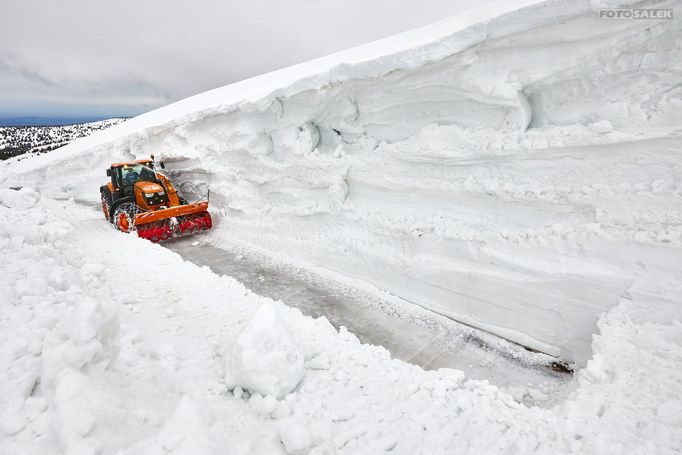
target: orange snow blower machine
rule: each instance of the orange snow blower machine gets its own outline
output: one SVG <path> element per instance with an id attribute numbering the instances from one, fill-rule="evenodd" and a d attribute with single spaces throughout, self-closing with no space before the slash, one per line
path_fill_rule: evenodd
<path id="1" fill-rule="evenodd" d="M 100 187 L 102 208 L 105 218 L 119 230 L 128 233 L 136 230 L 139 237 L 156 242 L 167 240 L 171 238 L 211 229 L 212 221 L 208 210 L 208 200 L 195 203 L 189 203 L 179 196 L 175 188 L 168 178 L 155 170 L 157 164 L 162 169 L 166 168 L 163 162 L 155 163 L 153 154 L 150 159 L 143 159 L 132 162 L 114 163 L 107 171 L 107 176 L 111 177 L 111 181 Z"/>

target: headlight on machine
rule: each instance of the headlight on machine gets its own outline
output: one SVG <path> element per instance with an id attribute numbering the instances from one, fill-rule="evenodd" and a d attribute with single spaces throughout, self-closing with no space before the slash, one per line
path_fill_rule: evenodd
<path id="1" fill-rule="evenodd" d="M 165 193 L 159 192 L 157 193 L 145 193 L 145 198 L 146 196 L 147 200 L 151 202 L 157 200 L 160 202 L 163 200 L 163 194 Z"/>

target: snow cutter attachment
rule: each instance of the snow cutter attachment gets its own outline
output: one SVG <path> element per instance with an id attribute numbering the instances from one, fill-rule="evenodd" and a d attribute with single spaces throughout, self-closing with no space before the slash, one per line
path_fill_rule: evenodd
<path id="1" fill-rule="evenodd" d="M 103 212 L 106 219 L 123 232 L 137 231 L 139 237 L 156 242 L 167 240 L 171 238 L 211 229 L 212 221 L 208 209 L 208 200 L 191 204 L 178 195 L 176 190 L 168 178 L 155 170 L 156 164 L 152 155 L 151 160 L 137 160 L 133 162 L 115 163 L 106 171 L 112 180 L 100 188 Z M 161 161 L 159 167 L 166 168 Z"/>
<path id="2" fill-rule="evenodd" d="M 211 229 L 212 227 L 212 220 L 208 210 L 208 202 L 201 202 L 196 204 L 183 205 L 162 210 L 145 212 L 136 215 L 134 221 L 138 236 L 155 242 L 166 240 L 170 238 Z"/>

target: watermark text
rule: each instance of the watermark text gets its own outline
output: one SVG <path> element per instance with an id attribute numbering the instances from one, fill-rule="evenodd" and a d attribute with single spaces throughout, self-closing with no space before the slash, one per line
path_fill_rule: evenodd
<path id="1" fill-rule="evenodd" d="M 639 9 L 617 8 L 606 8 L 604 9 L 598 9 L 598 15 L 599 19 L 614 20 L 647 19 L 673 19 L 673 9 Z"/>

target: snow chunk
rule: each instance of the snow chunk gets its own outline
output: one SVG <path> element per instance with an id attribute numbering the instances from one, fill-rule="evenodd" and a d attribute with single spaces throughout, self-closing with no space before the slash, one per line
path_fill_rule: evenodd
<path id="1" fill-rule="evenodd" d="M 590 124 L 589 129 L 597 133 L 603 134 L 613 132 L 613 127 L 612 123 L 608 120 L 604 119 Z"/>
<path id="2" fill-rule="evenodd" d="M 678 427 L 682 425 L 682 400 L 671 400 L 662 403 L 658 406 L 657 411 L 657 416 L 659 421 L 666 423 L 670 425 L 678 426 Z"/>
<path id="3" fill-rule="evenodd" d="M 70 368 L 65 370 L 59 375 L 55 390 L 54 406 L 56 411 L 59 433 L 63 443 L 68 446 L 76 445 L 91 432 L 96 422 L 96 411 L 93 404 L 96 400 L 96 395 L 87 377 L 75 370 Z"/>
<path id="4" fill-rule="evenodd" d="M 35 206 L 40 199 L 40 193 L 37 192 L 29 188 L 20 188 L 19 190 L 7 189 L 0 189 L 0 205 L 14 209 L 25 210 Z"/>
<path id="5" fill-rule="evenodd" d="M 279 131 L 273 132 L 273 137 L 268 139 L 272 142 L 272 147 L 297 156 L 302 156 L 307 155 L 313 152 L 317 146 L 320 140 L 320 133 L 318 127 L 311 123 L 307 122 L 297 127 L 284 128 Z M 265 150 L 259 154 L 263 156 L 269 154 L 268 147 L 265 147 Z M 249 148 L 254 150 L 254 147 Z"/>
<path id="6" fill-rule="evenodd" d="M 279 435 L 287 453 L 293 455 L 305 453 L 311 444 L 311 436 L 307 429 L 307 425 L 302 420 L 295 418 L 289 418 L 280 422 L 279 427 Z"/>
<path id="7" fill-rule="evenodd" d="M 328 355 L 324 351 L 318 355 L 307 362 L 307 366 L 309 369 L 320 370 L 324 370 L 329 369 L 330 363 Z"/>
<path id="8" fill-rule="evenodd" d="M 320 133 L 318 127 L 311 123 L 306 123 L 300 126 L 295 149 L 298 153 L 307 154 L 311 153 L 318 145 L 320 138 Z"/>
<path id="9" fill-rule="evenodd" d="M 151 455 L 173 454 L 178 455 L 183 455 L 206 454 L 211 453 L 205 425 L 200 412 L 196 404 L 187 397 L 183 397 L 180 401 L 170 418 L 153 441 L 153 445 L 147 449 L 146 454 Z"/>
<path id="10" fill-rule="evenodd" d="M 25 420 L 22 415 L 11 413 L 4 416 L 0 420 L 0 426 L 6 435 L 10 436 L 15 434 L 19 432 L 24 429 L 25 425 Z"/>
<path id="11" fill-rule="evenodd" d="M 345 179 L 344 175 L 338 175 L 333 178 L 331 183 L 329 187 L 329 194 L 334 203 L 338 205 L 343 204 L 347 196 L 348 192 L 348 186 Z"/>
<path id="12" fill-rule="evenodd" d="M 118 316 L 111 306 L 87 297 L 67 311 L 60 332 L 49 337 L 48 345 L 41 343 L 42 359 L 41 384 L 50 385 L 63 369 L 69 366 L 78 370 L 88 363 L 100 363 L 106 366 L 114 362 L 118 355 L 120 347 L 119 331 L 120 327 Z"/>
<path id="13" fill-rule="evenodd" d="M 239 386 L 250 391 L 281 398 L 292 391 L 303 378 L 304 370 L 304 356 L 282 320 L 275 304 L 262 304 L 238 335 L 226 360 L 225 369 L 226 382 L 229 388 Z"/>

